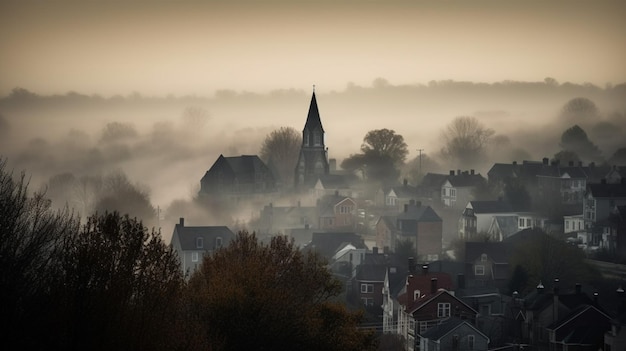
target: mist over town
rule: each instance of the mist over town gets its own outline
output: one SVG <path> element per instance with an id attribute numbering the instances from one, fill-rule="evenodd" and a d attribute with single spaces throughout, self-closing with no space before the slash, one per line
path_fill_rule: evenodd
<path id="1" fill-rule="evenodd" d="M 477 1 L 441 3 L 390 1 L 290 2 L 286 1 L 180 2 L 83 3 L 66 0 L 48 3 L 7 1 L 0 4 L 0 18 L 11 30 L 0 33 L 0 72 L 4 78 L 0 84 L 0 268 L 1 334 L 6 343 L 28 349 L 229 350 L 253 349 L 368 350 L 614 350 L 626 348 L 626 77 L 622 3 Z"/>

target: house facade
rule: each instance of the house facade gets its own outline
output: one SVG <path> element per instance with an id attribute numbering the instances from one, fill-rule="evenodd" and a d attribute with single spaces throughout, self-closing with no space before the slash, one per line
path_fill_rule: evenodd
<path id="1" fill-rule="evenodd" d="M 474 326 L 465 320 L 455 318 L 451 318 L 429 329 L 420 336 L 420 351 L 439 351 L 456 350 L 460 351 L 481 350 L 488 350 L 490 339 Z"/>
<path id="2" fill-rule="evenodd" d="M 337 192 L 333 195 L 325 196 L 319 200 L 317 204 L 318 212 L 318 228 L 326 230 L 337 230 L 341 229 L 348 230 L 353 230 L 356 228 L 357 220 L 356 212 L 357 204 L 352 198 L 343 196 Z"/>
<path id="3" fill-rule="evenodd" d="M 462 209 L 466 204 L 474 199 L 474 193 L 476 188 L 482 185 L 486 184 L 486 180 L 479 174 L 475 174 L 474 170 L 464 171 L 457 170 L 457 174 L 452 170 L 441 187 L 441 201 L 444 206 L 458 209 Z"/>
<path id="4" fill-rule="evenodd" d="M 416 251 L 415 253 L 418 260 L 424 262 L 429 262 L 438 260 L 442 254 L 443 224 L 442 220 L 430 206 L 424 206 L 419 202 L 412 202 L 404 207 L 404 211 L 397 215 L 396 220 L 396 238 L 391 240 L 396 243 L 401 240 L 404 241 L 408 240 L 412 242 Z"/>
<path id="5" fill-rule="evenodd" d="M 217 250 L 228 245 L 235 238 L 235 234 L 231 230 L 225 226 L 185 226 L 184 218 L 180 218 L 180 221 L 175 226 L 170 244 L 178 255 L 183 273 L 190 275 L 194 273 L 200 266 L 205 255 L 211 255 Z"/>

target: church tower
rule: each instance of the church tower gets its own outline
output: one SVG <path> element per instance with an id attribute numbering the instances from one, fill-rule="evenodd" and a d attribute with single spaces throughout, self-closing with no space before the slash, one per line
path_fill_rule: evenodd
<path id="1" fill-rule="evenodd" d="M 310 184 L 316 180 L 318 176 L 329 175 L 329 164 L 327 156 L 327 152 L 324 141 L 324 130 L 321 122 L 315 94 L 315 90 L 313 90 L 312 97 L 306 122 L 302 134 L 302 144 L 297 165 L 295 171 L 295 185 L 296 189 L 300 188 L 305 184 Z"/>

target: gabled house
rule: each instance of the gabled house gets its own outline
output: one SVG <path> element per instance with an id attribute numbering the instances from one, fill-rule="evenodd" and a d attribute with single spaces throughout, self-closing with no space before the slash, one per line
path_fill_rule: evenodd
<path id="1" fill-rule="evenodd" d="M 547 346 L 550 341 L 550 334 L 548 328 L 550 325 L 553 329 L 555 324 L 561 317 L 568 315 L 577 308 L 590 305 L 597 306 L 597 298 L 591 299 L 587 294 L 582 291 L 582 286 L 578 283 L 573 292 L 561 292 L 558 283 L 558 279 L 556 279 L 552 286 L 552 291 L 550 291 L 540 282 L 537 287 L 536 291 L 529 294 L 524 298 L 520 299 L 514 299 L 519 311 L 516 318 L 518 325 L 516 329 L 520 330 L 520 338 L 523 343 L 527 343 L 536 346 Z"/>
<path id="2" fill-rule="evenodd" d="M 508 258 L 509 260 L 509 245 L 504 242 L 465 242 L 465 252 L 466 272 L 465 270 L 466 284 L 469 287 L 484 286 L 500 288 L 501 289 L 505 288 L 509 280 L 510 276 Z"/>
<path id="3" fill-rule="evenodd" d="M 621 206 L 626 206 L 626 177 L 619 184 L 609 184 L 603 181 L 599 184 L 589 184 L 584 198 L 583 207 L 583 216 L 585 223 L 585 231 L 577 233 L 579 240 L 587 247 L 597 248 L 602 247 L 608 248 L 612 245 L 610 241 L 611 237 L 610 232 L 611 223 L 609 222 L 609 218 L 614 211 Z M 613 219 L 617 218 L 613 215 Z"/>
<path id="4" fill-rule="evenodd" d="M 486 179 L 479 174 L 475 174 L 474 170 L 466 171 L 462 172 L 458 169 L 456 175 L 452 169 L 449 175 L 441 186 L 441 200 L 444 206 L 461 209 L 470 201 L 474 200 L 474 193 L 476 188 L 486 184 Z"/>
<path id="5" fill-rule="evenodd" d="M 379 207 L 385 208 L 385 212 L 391 214 L 397 213 L 403 209 L 405 205 L 409 204 L 411 200 L 415 199 L 417 195 L 417 188 L 409 185 L 407 180 L 405 178 L 402 185 L 386 188 L 379 189 L 376 195 L 375 204 Z"/>
<path id="6" fill-rule="evenodd" d="M 518 216 L 508 215 L 502 216 L 493 216 L 492 221 L 487 233 L 492 240 L 497 242 L 502 241 L 506 238 L 514 234 L 520 230 L 518 224 Z"/>
<path id="7" fill-rule="evenodd" d="M 367 248 L 363 246 L 357 247 L 351 243 L 347 242 L 342 244 L 338 247 L 337 251 L 330 260 L 330 267 L 332 272 L 345 278 L 346 279 L 352 279 L 356 275 L 357 269 L 362 263 L 368 250 Z"/>
<path id="8" fill-rule="evenodd" d="M 494 216 L 517 216 L 517 214 L 509 203 L 501 200 L 495 201 L 472 201 L 468 202 L 459 219 L 459 238 L 463 240 L 472 240 L 476 239 L 478 233 L 486 233 L 492 223 Z"/>
<path id="9" fill-rule="evenodd" d="M 377 314 L 380 314 L 380 311 L 383 305 L 383 289 L 385 278 L 389 269 L 385 264 L 369 264 L 363 263 L 356 268 L 356 275 L 353 284 L 353 290 L 356 294 L 356 300 L 361 302 L 366 308 L 373 311 Z"/>
<path id="10" fill-rule="evenodd" d="M 593 351 L 600 350 L 605 346 L 604 339 L 604 334 L 611 329 L 611 318 L 605 313 L 592 305 L 580 305 L 572 310 L 562 318 L 546 327 L 548 328 L 550 350 L 570 350 Z"/>
<path id="11" fill-rule="evenodd" d="M 396 225 L 396 216 L 380 216 L 375 226 L 376 230 L 376 243 L 377 247 L 388 247 L 394 252 L 396 248 L 396 242 L 398 231 Z"/>
<path id="12" fill-rule="evenodd" d="M 444 289 L 438 290 L 434 295 L 424 297 L 420 300 L 416 301 L 407 308 L 407 313 L 409 317 L 408 340 L 412 339 L 416 341 L 416 345 L 419 345 L 418 335 L 422 335 L 432 328 L 438 325 L 452 317 L 455 317 L 466 321 L 471 324 L 475 324 L 478 312 L 472 308 L 449 291 Z M 411 331 L 411 320 L 413 322 L 415 329 Z"/>
<path id="13" fill-rule="evenodd" d="M 327 174 L 318 176 L 312 189 L 310 190 L 313 197 L 316 200 L 336 193 L 342 196 L 351 197 L 353 196 L 353 192 L 350 186 L 350 178 L 348 175 L 338 174 Z"/>
<path id="14" fill-rule="evenodd" d="M 420 334 L 420 351 L 475 350 L 487 350 L 490 341 L 488 337 L 466 320 L 452 317 Z"/>
<path id="15" fill-rule="evenodd" d="M 412 242 L 416 250 L 415 254 L 417 259 L 423 262 L 429 262 L 438 260 L 442 253 L 443 224 L 442 220 L 430 206 L 424 206 L 419 202 L 412 202 L 404 207 L 404 211 L 397 215 L 396 220 L 396 237 L 390 241 L 396 243 L 401 240 L 405 241 L 407 240 Z"/>
<path id="16" fill-rule="evenodd" d="M 446 289 L 452 290 L 453 284 L 450 275 L 444 272 L 431 272 L 427 264 L 422 265 L 419 271 L 413 258 L 409 258 L 409 271 L 401 285 L 385 284 L 385 290 L 383 290 L 386 302 L 383 306 L 383 315 L 387 318 L 394 315 L 395 321 L 387 324 L 396 324 L 395 333 L 402 335 L 407 342 L 407 349 L 411 350 L 415 347 L 416 341 L 416 322 L 410 312 L 421 304 L 427 301 Z"/>
<path id="17" fill-rule="evenodd" d="M 356 228 L 357 220 L 356 212 L 357 208 L 357 203 L 352 198 L 340 195 L 337 191 L 334 195 L 327 195 L 318 200 L 317 204 L 318 214 L 318 228 L 326 230 L 336 230 L 340 229 L 349 230 L 353 230 Z"/>
<path id="18" fill-rule="evenodd" d="M 201 186 L 199 193 L 201 198 L 223 202 L 228 201 L 232 204 L 237 204 L 243 201 L 247 201 L 272 194 L 277 191 L 275 178 L 272 172 L 258 156 L 254 155 L 246 155 L 231 157 L 225 157 L 221 154 L 215 162 L 202 178 L 200 182 Z"/>
<path id="19" fill-rule="evenodd" d="M 184 218 L 180 218 L 179 223 L 175 225 L 170 245 L 171 245 L 176 252 L 179 258 L 181 266 L 181 270 L 186 274 L 191 275 L 200 265 L 204 256 L 213 254 L 217 250 L 228 245 L 235 238 L 235 234 L 231 230 L 225 226 L 185 226 Z"/>

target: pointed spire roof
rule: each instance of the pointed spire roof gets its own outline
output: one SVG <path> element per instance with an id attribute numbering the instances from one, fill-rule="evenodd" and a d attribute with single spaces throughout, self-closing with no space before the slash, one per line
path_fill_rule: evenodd
<path id="1" fill-rule="evenodd" d="M 321 121 L 317 104 L 316 100 L 315 91 L 313 91 L 312 97 L 304 130 L 310 130 L 318 128 L 323 132 L 324 132 Z"/>

